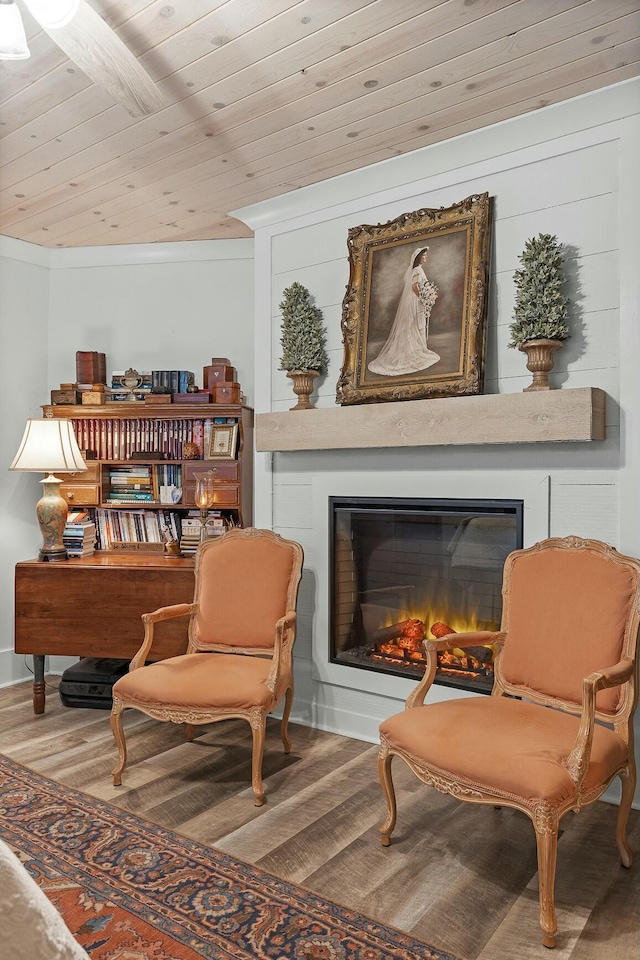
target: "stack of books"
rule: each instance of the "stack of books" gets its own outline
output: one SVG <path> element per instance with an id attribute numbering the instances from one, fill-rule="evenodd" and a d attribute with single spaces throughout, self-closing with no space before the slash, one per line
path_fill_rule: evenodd
<path id="1" fill-rule="evenodd" d="M 186 555 L 194 555 L 201 540 L 202 524 L 199 511 L 189 511 L 187 515 L 182 517 L 181 524 L 180 551 Z M 209 511 L 205 527 L 206 533 L 207 538 L 223 535 L 225 531 L 225 523 L 221 511 Z"/>
<path id="2" fill-rule="evenodd" d="M 200 542 L 201 532 L 201 522 L 199 518 L 191 517 L 182 517 L 181 524 L 180 551 L 185 555 L 194 555 Z"/>
<path id="3" fill-rule="evenodd" d="M 112 466 L 109 474 L 110 490 L 106 499 L 110 503 L 126 504 L 130 503 L 143 505 L 144 502 L 154 502 L 157 498 L 153 487 L 152 467 L 145 465 L 136 464 L 129 466 Z"/>
<path id="4" fill-rule="evenodd" d="M 63 542 L 69 557 L 81 557 L 93 554 L 95 550 L 96 536 L 96 528 L 87 511 L 78 511 L 69 513 L 63 534 Z"/>

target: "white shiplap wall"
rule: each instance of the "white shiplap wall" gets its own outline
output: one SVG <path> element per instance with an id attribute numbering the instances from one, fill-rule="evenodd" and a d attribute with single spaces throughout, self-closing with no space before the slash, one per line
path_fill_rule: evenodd
<path id="1" fill-rule="evenodd" d="M 632 187 L 630 153 L 637 145 L 639 85 L 624 84 L 358 172 L 236 213 L 256 230 L 256 258 L 263 258 L 256 274 L 256 410 L 286 411 L 294 402 L 289 380 L 279 368 L 282 290 L 296 280 L 307 286 L 323 312 L 331 364 L 316 393 L 317 406 L 332 406 L 343 356 L 340 327 L 341 305 L 349 274 L 346 242 L 349 226 L 388 221 L 403 213 L 425 207 L 448 206 L 473 193 L 488 191 L 495 199 L 487 344 L 485 393 L 516 393 L 530 382 L 523 355 L 506 347 L 514 297 L 513 274 L 526 239 L 540 232 L 555 233 L 565 246 L 573 336 L 557 355 L 551 379 L 555 387 L 597 386 L 607 391 L 607 439 L 603 442 L 514 446 L 280 453 L 259 455 L 256 479 L 257 522 L 299 541 L 306 551 L 296 658 L 297 689 L 294 710 L 296 719 L 345 734 L 376 741 L 378 722 L 401 708 L 408 682 L 391 678 L 376 683 L 371 673 L 343 667 L 340 681 L 327 673 L 327 495 L 333 493 L 433 496 L 452 485 L 475 496 L 490 496 L 497 481 L 502 489 L 547 489 L 526 543 L 547 535 L 596 537 L 640 556 L 640 535 L 621 519 L 621 506 L 631 505 L 633 477 L 620 461 L 621 410 L 625 438 L 638 424 L 638 396 L 628 372 L 621 378 L 619 365 L 630 365 L 621 338 L 620 301 L 632 303 L 638 284 L 628 252 L 620 256 L 621 232 L 638 252 L 638 242 L 620 221 L 638 222 L 637 188 Z M 623 341 L 633 326 L 628 314 L 622 319 Z M 437 688 L 436 696 L 452 696 L 450 689 Z"/>

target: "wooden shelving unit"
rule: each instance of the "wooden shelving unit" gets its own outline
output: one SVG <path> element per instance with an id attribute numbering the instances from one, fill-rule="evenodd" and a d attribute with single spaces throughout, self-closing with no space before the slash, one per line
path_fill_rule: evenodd
<path id="1" fill-rule="evenodd" d="M 201 404 L 146 404 L 141 401 L 98 405 L 45 405 L 42 409 L 44 418 L 68 418 L 73 422 L 80 445 L 84 422 L 91 421 L 94 440 L 86 445 L 96 454 L 96 459 L 87 461 L 87 471 L 62 476 L 61 494 L 71 506 L 133 511 L 163 510 L 182 514 L 195 509 L 195 473 L 216 469 L 216 502 L 212 509 L 218 509 L 239 526 L 249 526 L 252 521 L 253 434 L 253 410 L 243 405 Z M 152 472 L 174 465 L 180 470 L 182 497 L 175 503 L 141 500 L 126 503 L 110 499 L 111 487 L 110 475 L 115 468 L 135 465 L 147 466 Z M 212 421 L 222 417 L 238 425 L 237 447 L 234 459 L 179 459 L 175 455 L 190 434 L 187 428 L 197 422 Z M 159 450 L 165 451 L 163 459 L 156 459 L 152 454 Z M 108 440 L 110 430 L 119 440 Z M 143 448 L 132 456 L 134 446 Z M 163 428 L 154 431 L 154 424 Z"/>
<path id="2" fill-rule="evenodd" d="M 256 415 L 256 450 L 260 452 L 372 448 L 550 442 L 573 442 L 605 439 L 605 391 L 589 387 L 513 394 L 490 395 L 368 404 Z"/>

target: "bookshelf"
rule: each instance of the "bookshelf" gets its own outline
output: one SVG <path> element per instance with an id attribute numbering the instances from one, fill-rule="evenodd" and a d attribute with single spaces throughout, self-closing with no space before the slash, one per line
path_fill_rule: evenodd
<path id="1" fill-rule="evenodd" d="M 62 475 L 61 493 L 71 508 L 88 508 L 96 527 L 99 550 L 162 551 L 165 538 L 181 539 L 184 522 L 200 516 L 195 500 L 196 474 L 216 470 L 215 503 L 211 510 L 213 531 L 218 532 L 227 523 L 248 527 L 252 521 L 253 431 L 253 410 L 242 404 L 146 404 L 140 401 L 106 403 L 101 405 L 43 405 L 44 418 L 66 418 L 72 421 L 80 448 L 95 457 L 87 460 L 87 472 Z M 206 456 L 212 447 L 212 431 L 233 434 L 233 446 L 225 458 Z M 185 444 L 196 445 L 200 459 L 184 459 Z"/>

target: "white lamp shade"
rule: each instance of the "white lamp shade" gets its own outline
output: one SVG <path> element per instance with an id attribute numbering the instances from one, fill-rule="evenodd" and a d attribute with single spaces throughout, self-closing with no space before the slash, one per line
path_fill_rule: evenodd
<path id="1" fill-rule="evenodd" d="M 24 0 L 27 7 L 34 17 L 43 28 L 48 29 L 60 28 L 67 25 L 76 14 L 79 4 L 79 0 Z"/>
<path id="2" fill-rule="evenodd" d="M 0 59 L 11 60 L 27 59 L 30 55 L 21 15 L 15 3 L 0 3 Z"/>
<path id="3" fill-rule="evenodd" d="M 18 451 L 9 469 L 19 471 L 39 472 L 54 471 L 76 472 L 86 470 L 87 466 L 79 449 L 71 420 L 65 419 L 29 419 Z"/>

